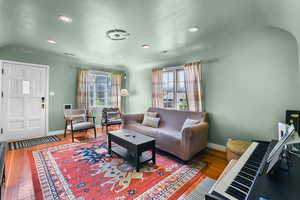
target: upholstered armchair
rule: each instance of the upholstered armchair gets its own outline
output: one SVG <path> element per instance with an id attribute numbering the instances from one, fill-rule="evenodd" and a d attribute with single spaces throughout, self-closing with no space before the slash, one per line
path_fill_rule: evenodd
<path id="1" fill-rule="evenodd" d="M 96 132 L 95 117 L 91 116 L 92 115 L 87 114 L 86 110 L 82 109 L 76 109 L 72 110 L 66 110 L 64 114 L 65 124 L 65 128 L 64 137 L 66 137 L 67 130 L 68 131 L 70 131 L 72 135 L 72 142 L 74 142 L 74 132 L 87 131 L 85 130 L 93 129 L 95 138 L 96 138 Z M 92 122 L 91 120 L 92 118 Z"/>
<path id="2" fill-rule="evenodd" d="M 103 108 L 102 115 L 101 126 L 102 124 L 102 133 L 105 126 L 106 130 L 106 134 L 108 130 L 109 125 L 110 126 L 115 125 L 119 125 L 119 127 L 121 126 L 122 122 L 122 115 L 119 109 L 120 108 Z"/>

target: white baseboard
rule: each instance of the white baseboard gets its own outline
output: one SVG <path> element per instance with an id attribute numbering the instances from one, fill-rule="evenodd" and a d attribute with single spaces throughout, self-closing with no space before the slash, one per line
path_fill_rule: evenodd
<path id="1" fill-rule="evenodd" d="M 57 130 L 53 131 L 48 131 L 47 136 L 51 136 L 61 134 L 65 133 L 64 132 L 64 130 Z"/>
<path id="2" fill-rule="evenodd" d="M 50 131 L 48 131 L 47 136 L 58 135 L 59 134 L 63 134 L 64 133 L 64 129 L 60 130 Z M 97 124 L 96 127 L 97 128 L 101 128 L 102 126 Z"/>
<path id="3" fill-rule="evenodd" d="M 221 145 L 213 143 L 209 143 L 208 142 L 207 147 L 220 151 L 225 152 L 226 151 L 226 147 L 223 145 Z"/>

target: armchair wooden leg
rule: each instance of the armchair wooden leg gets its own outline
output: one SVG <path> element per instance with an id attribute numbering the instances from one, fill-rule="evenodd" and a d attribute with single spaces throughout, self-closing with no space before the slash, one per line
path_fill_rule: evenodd
<path id="1" fill-rule="evenodd" d="M 96 127 L 94 127 L 94 136 L 96 139 Z"/>
<path id="2" fill-rule="evenodd" d="M 67 129 L 67 122 L 66 120 L 65 124 L 64 137 L 66 137 Z"/>
<path id="3" fill-rule="evenodd" d="M 64 134 L 64 139 L 66 137 L 66 133 L 67 131 L 65 127 Z"/>
<path id="4" fill-rule="evenodd" d="M 72 132 L 72 142 L 74 142 L 74 132 L 72 130 L 71 134 Z"/>
<path id="5" fill-rule="evenodd" d="M 71 120 L 71 128 L 72 138 L 72 142 L 74 142 L 74 135 L 73 126 L 73 122 Z"/>

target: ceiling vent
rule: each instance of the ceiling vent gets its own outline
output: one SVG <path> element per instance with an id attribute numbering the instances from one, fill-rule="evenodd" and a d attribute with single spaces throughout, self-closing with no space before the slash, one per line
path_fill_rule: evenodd
<path id="1" fill-rule="evenodd" d="M 110 30 L 106 32 L 107 37 L 112 40 L 124 40 L 128 38 L 130 34 L 127 31 L 119 29 L 112 29 L 114 30 Z"/>
<path id="2" fill-rule="evenodd" d="M 71 53 L 65 52 L 64 55 L 69 56 L 70 56 L 74 57 L 75 55 Z"/>

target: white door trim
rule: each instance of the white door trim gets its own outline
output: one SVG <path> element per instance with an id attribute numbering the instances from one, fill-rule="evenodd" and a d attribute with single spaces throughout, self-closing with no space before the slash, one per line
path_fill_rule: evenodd
<path id="1" fill-rule="evenodd" d="M 49 128 L 48 129 L 49 123 L 48 124 L 49 118 L 49 109 L 48 111 L 49 103 L 49 69 L 50 67 L 48 65 L 36 64 L 21 62 L 5 60 L 0 60 L 0 70 L 1 68 L 0 77 L 0 88 L 2 93 L 2 70 L 5 63 L 14 64 L 26 65 L 35 67 L 44 68 L 46 71 L 46 102 L 45 100 L 46 105 L 45 107 L 46 111 L 45 114 L 46 112 L 45 120 L 46 118 L 45 127 L 46 133 L 45 137 L 46 135 L 47 137 Z M 2 98 L 0 95 L 0 114 L 2 111 Z M 0 127 L 3 127 L 2 122 L 0 119 Z"/>

